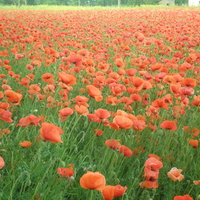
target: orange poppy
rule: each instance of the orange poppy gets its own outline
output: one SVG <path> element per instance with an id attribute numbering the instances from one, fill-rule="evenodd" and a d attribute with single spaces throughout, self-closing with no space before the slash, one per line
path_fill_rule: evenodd
<path id="1" fill-rule="evenodd" d="M 12 113 L 6 110 L 0 108 L 0 119 L 6 122 L 11 123 L 14 121 L 11 119 Z"/>
<path id="2" fill-rule="evenodd" d="M 151 157 L 147 159 L 144 165 L 145 167 L 149 168 L 154 171 L 157 171 L 163 167 L 163 163 L 161 161 L 154 157 Z"/>
<path id="3" fill-rule="evenodd" d="M 47 140 L 53 143 L 57 143 L 58 142 L 63 143 L 63 141 L 61 139 L 60 135 L 63 134 L 63 130 L 57 126 L 50 123 L 42 123 L 42 126 L 40 130 L 40 137 L 44 139 L 45 141 Z"/>
<path id="4" fill-rule="evenodd" d="M 194 96 L 194 100 L 192 101 L 192 105 L 197 106 L 199 106 L 200 104 L 200 95 L 196 96 Z"/>
<path id="5" fill-rule="evenodd" d="M 152 106 L 156 108 L 163 108 L 167 110 L 169 109 L 169 108 L 166 103 L 163 99 L 157 99 L 152 102 Z"/>
<path id="6" fill-rule="evenodd" d="M 88 107 L 89 105 L 85 102 L 88 102 L 89 99 L 87 97 L 83 96 L 76 96 L 76 98 L 71 99 L 74 101 L 75 101 L 76 104 L 80 106 L 81 105 Z"/>
<path id="7" fill-rule="evenodd" d="M 105 143 L 106 146 L 115 150 L 119 148 L 121 146 L 120 142 L 114 139 L 109 139 L 111 140 L 106 140 Z"/>
<path id="8" fill-rule="evenodd" d="M 185 194 L 187 195 L 181 196 L 175 196 L 173 200 L 193 200 L 193 198 L 189 195 Z"/>
<path id="9" fill-rule="evenodd" d="M 189 87 L 181 87 L 179 90 L 180 94 L 190 96 L 194 94 L 194 89 L 193 89 Z"/>
<path id="10" fill-rule="evenodd" d="M 47 82 L 45 83 L 53 84 L 54 82 L 54 78 L 53 74 L 49 73 L 46 73 L 42 75 L 42 81 Z"/>
<path id="11" fill-rule="evenodd" d="M 70 108 L 66 107 L 68 108 L 64 108 L 60 110 L 59 111 L 59 117 L 63 117 L 61 119 L 61 121 L 64 121 L 65 120 L 67 116 L 72 115 L 74 111 Z"/>
<path id="12" fill-rule="evenodd" d="M 120 185 L 116 185 L 114 189 L 114 197 L 119 197 L 123 196 L 123 195 L 127 189 L 126 185 L 125 187 L 124 187 Z"/>
<path id="13" fill-rule="evenodd" d="M 109 116 L 110 118 L 110 112 L 105 109 L 102 109 L 100 108 L 96 110 L 95 113 L 95 114 L 101 121 L 108 118 Z"/>
<path id="14" fill-rule="evenodd" d="M 118 151 L 124 155 L 126 157 L 131 157 L 133 154 L 132 150 L 125 146 L 126 145 L 122 145 L 118 147 Z"/>
<path id="15" fill-rule="evenodd" d="M 5 165 L 4 159 L 0 156 L 0 169 L 2 169 Z"/>
<path id="16" fill-rule="evenodd" d="M 20 119 L 19 123 L 16 125 L 19 126 L 26 127 L 32 125 L 36 126 L 40 126 L 39 122 L 42 120 L 34 115 L 31 115 Z"/>
<path id="17" fill-rule="evenodd" d="M 74 107 L 76 112 L 80 115 L 87 116 L 89 113 L 89 111 L 86 106 L 82 105 L 78 106 L 79 105 L 75 105 L 75 107 Z"/>
<path id="18" fill-rule="evenodd" d="M 194 139 L 190 139 L 189 142 L 189 144 L 195 148 L 197 148 L 199 144 L 199 141 Z"/>
<path id="19" fill-rule="evenodd" d="M 175 167 L 173 167 L 167 174 L 169 178 L 173 180 L 174 181 L 180 181 L 184 179 L 184 176 L 180 173 L 184 170 L 178 169 Z"/>
<path id="20" fill-rule="evenodd" d="M 22 100 L 22 95 L 18 93 L 11 90 L 7 90 L 6 89 L 5 94 L 7 98 L 8 102 L 12 103 L 16 105 L 20 105 L 20 101 Z"/>
<path id="21" fill-rule="evenodd" d="M 191 78 L 186 78 L 184 79 L 183 79 L 181 83 L 183 85 L 181 86 L 188 87 L 193 87 L 191 88 L 196 87 L 197 84 L 195 79 Z"/>
<path id="22" fill-rule="evenodd" d="M 192 182 L 196 185 L 200 185 L 200 180 L 196 181 L 194 181 Z"/>
<path id="23" fill-rule="evenodd" d="M 31 142 L 27 141 L 22 141 L 24 142 L 20 142 L 19 145 L 25 148 L 27 148 L 31 146 L 33 144 Z"/>
<path id="24" fill-rule="evenodd" d="M 58 72 L 59 82 L 62 82 L 66 84 L 67 85 L 71 84 L 72 85 L 76 85 L 76 80 L 75 76 L 71 75 L 72 74 L 67 74 L 64 72 Z"/>
<path id="25" fill-rule="evenodd" d="M 57 171 L 58 175 L 59 174 L 64 178 L 69 177 L 73 177 L 74 173 L 74 168 L 73 164 L 69 164 L 67 168 L 58 168 Z"/>
<path id="26" fill-rule="evenodd" d="M 82 64 L 82 57 L 79 55 L 73 55 L 75 54 L 71 55 L 68 57 L 67 56 L 67 61 L 69 61 L 71 63 L 76 65 L 76 67 L 80 67 Z"/>
<path id="27" fill-rule="evenodd" d="M 103 133 L 103 131 L 99 129 L 94 129 L 94 134 L 95 132 L 96 136 L 101 136 Z"/>
<path id="28" fill-rule="evenodd" d="M 104 200 L 112 200 L 114 198 L 114 194 L 115 186 L 107 185 L 102 189 L 101 193 L 103 197 Z"/>
<path id="29" fill-rule="evenodd" d="M 119 115 L 116 115 L 113 120 L 113 123 L 118 127 L 124 129 L 129 129 L 133 126 L 133 122 L 127 117 Z"/>
<path id="30" fill-rule="evenodd" d="M 152 181 L 146 180 L 144 181 L 139 183 L 140 187 L 143 188 L 147 188 L 151 189 L 155 188 L 155 189 L 159 187 L 157 186 L 159 186 L 157 181 L 156 180 Z"/>
<path id="31" fill-rule="evenodd" d="M 91 96 L 93 99 L 94 97 L 97 102 L 103 100 L 103 97 L 101 95 L 101 91 L 99 89 L 92 85 L 87 85 L 86 87 L 90 96 Z"/>
<path id="32" fill-rule="evenodd" d="M 106 180 L 104 176 L 103 174 L 102 176 L 102 174 L 98 172 L 94 172 L 88 171 L 87 173 L 83 175 L 80 179 L 80 185 L 82 188 L 89 189 L 99 190 L 100 191 L 104 188 L 106 184 Z"/>
<path id="33" fill-rule="evenodd" d="M 160 128 L 167 129 L 167 130 L 171 130 L 172 131 L 177 129 L 177 126 L 175 122 L 174 121 L 170 121 L 166 120 L 161 123 Z"/>

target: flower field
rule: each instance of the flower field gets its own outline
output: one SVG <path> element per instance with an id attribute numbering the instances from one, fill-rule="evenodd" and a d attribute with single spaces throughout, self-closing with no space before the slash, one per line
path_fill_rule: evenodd
<path id="1" fill-rule="evenodd" d="M 200 199 L 200 86 L 200 10 L 196 8 L 148 8 L 93 10 L 17 10 L 5 9 L 0 11 L 0 170 L 0 200 L 110 200 L 114 199 L 133 200 L 185 200 Z"/>

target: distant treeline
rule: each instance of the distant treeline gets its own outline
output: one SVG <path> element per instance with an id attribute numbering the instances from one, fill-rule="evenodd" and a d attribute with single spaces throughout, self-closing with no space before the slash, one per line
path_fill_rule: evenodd
<path id="1" fill-rule="evenodd" d="M 158 3 L 162 0 L 0 0 L 0 4 L 9 5 L 14 5 L 18 6 L 23 5 L 60 5 L 79 6 L 121 6 L 132 6 L 149 5 L 153 5 L 160 4 Z M 175 0 L 175 4 L 177 5 L 181 5 L 189 3 L 188 2 L 188 0 Z"/>

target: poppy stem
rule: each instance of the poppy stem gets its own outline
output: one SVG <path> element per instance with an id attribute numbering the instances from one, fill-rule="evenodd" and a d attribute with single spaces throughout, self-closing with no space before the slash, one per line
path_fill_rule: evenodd
<path id="1" fill-rule="evenodd" d="M 91 200 L 93 200 L 93 190 L 91 190 L 90 197 Z"/>

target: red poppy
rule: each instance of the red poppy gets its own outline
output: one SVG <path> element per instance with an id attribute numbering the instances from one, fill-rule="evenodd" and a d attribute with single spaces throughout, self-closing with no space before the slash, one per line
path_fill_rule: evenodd
<path id="1" fill-rule="evenodd" d="M 101 136 L 103 133 L 103 131 L 99 129 L 94 129 L 94 131 L 96 135 L 97 136 Z"/>
<path id="2" fill-rule="evenodd" d="M 113 120 L 113 123 L 118 127 L 124 129 L 129 129 L 133 126 L 133 122 L 127 117 L 119 115 L 116 115 Z M 111 126 L 113 125 L 112 123 Z"/>
<path id="3" fill-rule="evenodd" d="M 58 72 L 59 82 L 62 82 L 66 84 L 67 85 L 76 85 L 76 80 L 75 76 L 71 75 L 72 74 L 67 74 L 64 72 Z"/>
<path id="4" fill-rule="evenodd" d="M 199 141 L 194 139 L 190 139 L 189 142 L 189 144 L 195 148 L 197 148 L 199 145 Z"/>
<path id="5" fill-rule="evenodd" d="M 101 95 L 101 91 L 99 89 L 92 85 L 87 85 L 86 87 L 90 96 L 94 98 L 95 98 L 95 99 L 97 102 L 102 100 L 103 98 Z"/>
<path id="6" fill-rule="evenodd" d="M 149 168 L 154 171 L 156 171 L 162 168 L 163 167 L 163 163 L 161 161 L 154 157 L 151 157 L 147 159 L 144 165 L 145 167 Z"/>
<path id="7" fill-rule="evenodd" d="M 53 84 L 54 82 L 54 78 L 53 74 L 49 73 L 46 73 L 42 75 L 42 81 L 47 82 L 45 83 Z"/>
<path id="8" fill-rule="evenodd" d="M 5 94 L 7 98 L 8 102 L 10 102 L 16 105 L 20 105 L 20 101 L 22 100 L 22 95 L 18 93 L 11 90 L 7 90 L 6 89 Z"/>
<path id="9" fill-rule="evenodd" d="M 11 123 L 14 121 L 11 119 L 12 113 L 6 110 L 0 108 L 0 119 L 6 122 Z"/>
<path id="10" fill-rule="evenodd" d="M 181 196 L 175 196 L 173 200 L 193 200 L 193 198 L 189 195 L 185 194 L 187 195 Z"/>
<path id="11" fill-rule="evenodd" d="M 124 155 L 126 157 L 131 157 L 133 154 L 132 150 L 125 146 L 126 145 L 122 145 L 118 147 L 118 151 Z"/>
<path id="12" fill-rule="evenodd" d="M 2 169 L 5 165 L 4 159 L 0 156 L 0 169 Z"/>
<path id="13" fill-rule="evenodd" d="M 117 149 L 121 146 L 120 142 L 114 139 L 109 139 L 111 140 L 106 140 L 105 143 L 106 146 L 115 150 L 116 149 Z"/>
<path id="14" fill-rule="evenodd" d="M 32 125 L 36 126 L 40 126 L 39 122 L 42 120 L 34 115 L 31 115 L 20 119 L 19 123 L 16 125 L 19 126 L 26 127 Z"/>
<path id="15" fill-rule="evenodd" d="M 105 186 L 106 185 L 106 181 L 105 176 L 98 172 L 92 172 L 88 171 L 87 173 L 83 175 L 80 179 L 80 186 L 83 188 L 88 189 L 92 189 L 101 191 Z"/>
<path id="16" fill-rule="evenodd" d="M 126 192 L 127 188 L 126 186 L 124 187 L 120 185 L 116 185 L 114 189 L 114 197 L 119 197 L 124 196 L 122 195 Z"/>
<path id="17" fill-rule="evenodd" d="M 153 189 L 154 187 L 154 189 L 158 188 L 159 184 L 158 183 L 156 180 L 152 181 L 146 180 L 144 181 L 139 183 L 140 187 L 142 188 L 146 188 Z"/>
<path id="18" fill-rule="evenodd" d="M 69 177 L 73 177 L 74 173 L 74 168 L 73 164 L 69 164 L 68 167 L 69 168 L 58 168 L 57 171 L 58 175 L 59 174 L 64 178 Z"/>
<path id="19" fill-rule="evenodd" d="M 27 148 L 31 146 L 33 144 L 31 142 L 27 141 L 22 141 L 24 142 L 20 142 L 19 145 L 25 148 Z"/>
<path id="20" fill-rule="evenodd" d="M 160 126 L 161 128 L 173 131 L 177 129 L 177 126 L 175 122 L 174 121 L 170 121 L 166 120 L 162 122 Z"/>
<path id="21" fill-rule="evenodd" d="M 64 108 L 60 110 L 59 111 L 59 117 L 63 117 L 61 119 L 61 121 L 64 121 L 65 120 L 67 116 L 72 115 L 74 111 L 70 108 L 66 107 L 68 108 Z"/>
<path id="22" fill-rule="evenodd" d="M 112 200 L 114 198 L 114 194 L 115 186 L 107 185 L 102 189 L 101 193 L 103 197 L 104 200 Z"/>
<path id="23" fill-rule="evenodd" d="M 40 137 L 44 139 L 45 141 L 47 140 L 53 143 L 57 143 L 58 142 L 63 143 L 63 141 L 61 139 L 60 135 L 63 134 L 63 130 L 57 126 L 50 123 L 42 123 L 42 126 L 40 130 Z"/>
<path id="24" fill-rule="evenodd" d="M 157 99 L 152 102 L 152 106 L 156 108 L 163 108 L 167 110 L 169 109 L 169 108 L 166 103 L 163 99 Z"/>
<path id="25" fill-rule="evenodd" d="M 175 167 L 173 167 L 167 174 L 169 178 L 173 180 L 174 181 L 180 181 L 184 179 L 184 176 L 180 173 L 184 170 L 178 169 Z"/>

